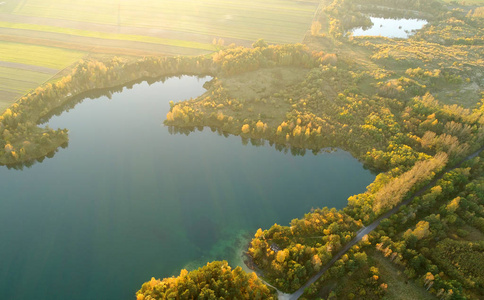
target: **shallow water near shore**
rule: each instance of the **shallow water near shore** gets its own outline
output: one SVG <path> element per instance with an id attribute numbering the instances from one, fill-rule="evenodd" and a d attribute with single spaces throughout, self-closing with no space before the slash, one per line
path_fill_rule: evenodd
<path id="1" fill-rule="evenodd" d="M 179 101 L 200 95 L 204 92 L 203 83 L 211 79 L 183 76 L 152 84 L 142 83 L 108 97 L 85 100 L 69 111 L 53 117 L 48 123 L 51 128 L 69 128 L 69 147 L 60 150 L 54 156 L 21 171 L 0 167 L 0 186 L 2 193 L 0 200 L 0 299 L 133 299 L 136 291 L 153 276 L 157 278 L 178 275 L 181 268 L 194 269 L 214 259 L 227 259 L 232 266 L 241 264 L 240 251 L 258 228 L 268 228 L 275 223 L 287 225 L 291 219 L 301 217 L 313 207 L 344 207 L 349 196 L 363 191 L 376 177 L 346 151 L 300 156 L 280 152 L 269 146 L 244 146 L 239 137 L 223 137 L 208 129 L 188 135 L 172 134 L 162 123 L 169 109 L 169 100 Z"/>

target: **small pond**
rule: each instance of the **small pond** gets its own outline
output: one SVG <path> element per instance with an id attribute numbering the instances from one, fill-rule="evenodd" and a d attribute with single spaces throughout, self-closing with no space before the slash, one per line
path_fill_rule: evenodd
<path id="1" fill-rule="evenodd" d="M 395 19 L 374 17 L 370 17 L 373 24 L 373 26 L 367 29 L 358 28 L 353 30 L 353 36 L 382 36 L 390 38 L 407 38 L 411 35 L 413 31 L 418 30 L 428 23 L 426 20 L 414 19 Z"/>
<path id="2" fill-rule="evenodd" d="M 363 191 L 376 177 L 345 151 L 297 156 L 277 151 L 274 147 L 243 145 L 240 137 L 230 136 L 226 138 L 207 129 L 186 135 L 170 133 L 163 123 L 171 100 L 179 101 L 200 95 L 205 91 L 203 85 L 209 78 L 183 76 L 152 84 L 142 83 L 108 97 L 86 99 L 68 111 L 52 118 L 48 124 L 53 128 L 68 128 L 70 140 L 68 148 L 59 150 L 54 157 L 21 171 L 0 167 L 0 261 L 0 299 L 80 299 L 133 299 L 136 291 L 153 276 L 157 278 L 179 274 L 181 268 L 193 269 L 215 259 L 227 259 L 232 266 L 240 264 L 241 250 L 259 227 L 268 228 L 275 223 L 287 225 L 293 218 L 301 217 L 313 207 L 344 207 L 349 196 Z"/>

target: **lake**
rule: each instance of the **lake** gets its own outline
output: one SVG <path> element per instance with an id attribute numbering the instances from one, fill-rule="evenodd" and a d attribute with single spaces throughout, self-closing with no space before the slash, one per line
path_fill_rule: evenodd
<path id="1" fill-rule="evenodd" d="M 86 99 L 68 111 L 52 118 L 48 123 L 51 128 L 68 128 L 70 140 L 67 149 L 60 149 L 54 156 L 21 171 L 0 166 L 0 186 L 2 196 L 0 202 L 0 299 L 134 299 L 136 291 L 153 276 L 157 278 L 179 274 L 181 268 L 195 268 L 215 259 L 226 259 L 233 266 L 241 263 L 240 253 L 257 228 L 268 228 L 275 223 L 287 225 L 291 219 L 301 217 L 313 207 L 344 207 L 349 196 L 363 191 L 376 177 L 345 151 L 297 156 L 278 151 L 273 147 L 244 145 L 238 136 L 223 137 L 207 129 L 186 135 L 172 133 L 162 124 L 169 109 L 169 100 L 179 101 L 200 95 L 205 91 L 202 84 L 211 78 L 183 76 L 152 84 L 141 83 L 108 97 Z"/>
<path id="2" fill-rule="evenodd" d="M 352 31 L 353 36 L 381 36 L 391 38 L 408 38 L 412 33 L 412 31 L 421 29 L 421 28 L 428 23 L 426 20 L 414 19 L 395 19 L 374 17 L 370 17 L 373 24 L 373 26 L 367 29 L 357 28 Z"/>

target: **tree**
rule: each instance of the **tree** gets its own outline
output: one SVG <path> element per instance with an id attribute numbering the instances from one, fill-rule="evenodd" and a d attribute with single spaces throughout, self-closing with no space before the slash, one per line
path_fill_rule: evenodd
<path id="1" fill-rule="evenodd" d="M 248 124 L 244 124 L 241 129 L 244 134 L 246 134 L 250 132 L 250 126 Z"/>
<path id="2" fill-rule="evenodd" d="M 320 32 L 320 31 L 322 27 L 321 23 L 318 21 L 314 21 L 311 26 L 311 35 L 314 36 L 319 36 Z"/>
<path id="3" fill-rule="evenodd" d="M 143 284 L 141 289 L 137 293 L 137 300 L 186 299 L 274 299 L 268 287 L 261 282 L 254 273 L 248 274 L 239 267 L 232 270 L 226 261 L 216 261 L 196 270 L 189 272 L 182 270 L 180 276 L 157 280 L 153 278 L 150 281 Z"/>
<path id="4" fill-rule="evenodd" d="M 431 178 L 445 166 L 448 160 L 448 156 L 444 153 L 440 151 L 433 159 L 417 162 L 412 168 L 412 169 L 404 173 L 387 184 L 375 194 L 375 200 L 373 204 L 373 210 L 377 213 L 381 213 L 386 209 L 392 208 L 407 196 L 407 193 L 416 188 L 423 183 Z"/>
<path id="5" fill-rule="evenodd" d="M 264 39 L 259 39 L 251 45 L 253 46 L 251 47 L 256 48 L 264 48 L 268 47 L 268 45 L 265 41 Z"/>
<path id="6" fill-rule="evenodd" d="M 286 251 L 278 251 L 276 256 L 276 260 L 280 263 L 282 264 L 285 260 L 287 255 Z"/>

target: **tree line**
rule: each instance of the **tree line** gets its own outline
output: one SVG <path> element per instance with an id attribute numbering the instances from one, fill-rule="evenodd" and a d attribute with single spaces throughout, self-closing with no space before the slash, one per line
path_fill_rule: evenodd
<path id="1" fill-rule="evenodd" d="M 136 294 L 136 300 L 143 300 L 182 299 L 205 299 L 209 300 L 222 299 L 252 299 L 256 300 L 267 299 L 278 299 L 267 286 L 260 281 L 255 273 L 248 274 L 239 267 L 232 269 L 226 261 L 214 261 L 194 271 L 181 270 L 180 275 L 176 277 L 165 278 L 161 280 L 153 278 L 149 281 L 143 284 L 141 288 Z"/>

